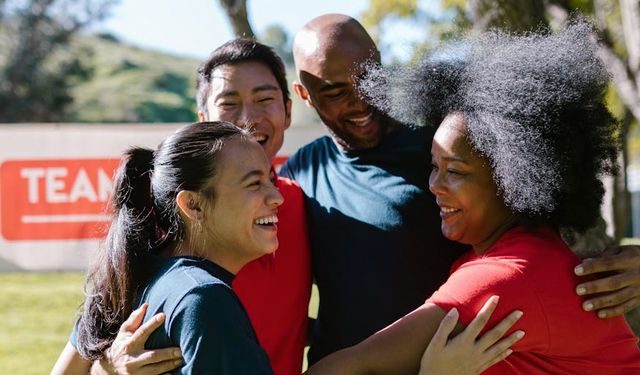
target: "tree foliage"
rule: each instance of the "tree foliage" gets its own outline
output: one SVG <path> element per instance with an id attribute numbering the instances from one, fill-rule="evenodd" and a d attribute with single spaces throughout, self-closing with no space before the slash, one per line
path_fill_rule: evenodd
<path id="1" fill-rule="evenodd" d="M 73 100 L 70 94 L 70 87 L 79 80 L 87 80 L 91 74 L 91 67 L 87 64 L 85 56 L 72 55 L 67 51 L 71 38 L 82 29 L 106 16 L 108 9 L 118 0 L 45 0 L 9 1 L 1 0 L 0 5 L 0 31 L 4 37 L 0 45 L 3 52 L 0 58 L 0 122 L 23 122 L 34 121 L 45 122 L 66 120 L 68 109 Z"/>

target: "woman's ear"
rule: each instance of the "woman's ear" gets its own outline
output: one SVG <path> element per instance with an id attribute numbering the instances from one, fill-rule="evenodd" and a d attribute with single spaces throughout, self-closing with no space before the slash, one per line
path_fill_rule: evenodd
<path id="1" fill-rule="evenodd" d="M 200 200 L 200 194 L 196 192 L 185 190 L 181 190 L 177 195 L 176 199 L 178 207 L 183 213 L 186 216 L 193 221 L 201 221 L 203 218 L 203 210 L 202 204 Z"/>

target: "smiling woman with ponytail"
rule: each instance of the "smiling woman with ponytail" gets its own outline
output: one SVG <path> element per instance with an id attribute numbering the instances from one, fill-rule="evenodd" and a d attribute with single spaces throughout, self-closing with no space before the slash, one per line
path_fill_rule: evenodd
<path id="1" fill-rule="evenodd" d="M 53 373 L 68 373 L 81 367 L 68 366 L 76 358 L 70 359 L 75 347 L 84 359 L 101 359 L 113 342 L 120 327 L 135 308 L 148 303 L 145 320 L 162 311 L 166 317 L 162 326 L 152 333 L 145 346 L 152 348 L 180 346 L 185 364 L 177 372 L 182 373 L 251 374 L 272 374 L 268 358 L 260 346 L 244 309 L 230 287 L 234 276 L 244 264 L 263 255 L 271 253 L 277 248 L 277 209 L 284 200 L 273 184 L 273 174 L 270 163 L 261 147 L 244 131 L 226 122 L 206 122 L 183 127 L 167 138 L 155 152 L 142 148 L 130 148 L 123 156 L 115 178 L 112 200 L 113 217 L 107 237 L 88 273 L 84 306 L 76 331 L 55 367 Z"/>

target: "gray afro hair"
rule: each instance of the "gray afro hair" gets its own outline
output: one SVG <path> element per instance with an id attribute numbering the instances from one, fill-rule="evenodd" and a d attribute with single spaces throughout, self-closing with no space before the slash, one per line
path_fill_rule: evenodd
<path id="1" fill-rule="evenodd" d="M 592 224 L 598 216 L 604 189 L 598 177 L 606 173 L 616 173 L 617 123 L 605 106 L 603 93 L 607 86 L 609 77 L 605 68 L 596 55 L 597 45 L 590 25 L 584 21 L 574 21 L 557 34 L 544 30 L 523 35 L 514 35 L 499 31 L 493 31 L 456 41 L 429 53 L 413 66 L 396 68 L 370 67 L 368 76 L 361 83 L 361 91 L 364 97 L 384 112 L 404 123 L 436 126 L 448 112 L 462 112 L 466 117 L 470 142 L 477 152 L 489 159 L 495 180 L 506 204 L 516 213 L 534 223 L 549 223 L 582 231 Z"/>

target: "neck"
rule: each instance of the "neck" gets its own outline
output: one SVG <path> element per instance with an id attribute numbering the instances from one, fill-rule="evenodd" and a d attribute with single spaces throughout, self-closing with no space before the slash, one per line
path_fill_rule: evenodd
<path id="1" fill-rule="evenodd" d="M 517 225 L 517 221 L 515 217 L 510 217 L 493 231 L 488 237 L 478 243 L 472 245 L 474 252 L 478 255 L 482 255 L 486 253 L 497 241 L 503 234 Z"/>

